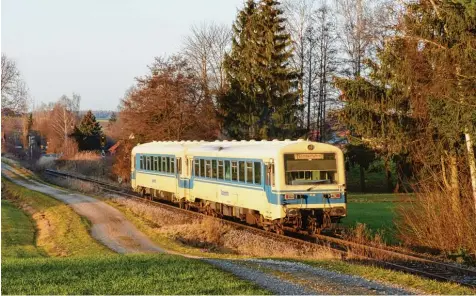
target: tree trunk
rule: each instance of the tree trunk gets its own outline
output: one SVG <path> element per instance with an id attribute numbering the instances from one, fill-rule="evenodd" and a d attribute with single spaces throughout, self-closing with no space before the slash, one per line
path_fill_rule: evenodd
<path id="1" fill-rule="evenodd" d="M 385 167 L 385 174 L 386 178 L 387 190 L 389 193 L 393 192 L 394 187 L 393 187 L 391 171 L 390 164 L 388 158 L 386 158 L 384 159 Z"/>
<path id="2" fill-rule="evenodd" d="M 361 166 L 359 166 L 360 172 L 360 183 L 361 191 L 363 194 L 366 190 L 365 181 L 365 169 Z"/>
<path id="3" fill-rule="evenodd" d="M 476 165 L 475 161 L 474 150 L 472 140 L 470 135 L 466 128 L 465 133 L 465 137 L 468 155 L 468 161 L 470 169 L 470 174 L 472 187 L 472 191 L 474 203 L 475 210 L 476 212 Z"/>
<path id="4" fill-rule="evenodd" d="M 449 160 L 450 158 L 450 178 L 451 194 L 452 206 L 454 211 L 458 212 L 460 207 L 460 203 L 459 199 L 460 195 L 459 185 L 458 172 L 457 159 L 455 155 L 450 155 Z"/>

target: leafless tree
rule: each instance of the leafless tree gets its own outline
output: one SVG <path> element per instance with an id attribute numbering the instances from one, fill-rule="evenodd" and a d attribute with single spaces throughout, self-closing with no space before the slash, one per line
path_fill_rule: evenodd
<path id="1" fill-rule="evenodd" d="M 198 26 L 192 26 L 191 31 L 191 35 L 187 36 L 184 41 L 184 54 L 192 67 L 200 78 L 202 83 L 202 88 L 206 97 L 215 95 L 223 90 L 225 84 L 225 80 L 223 64 L 223 59 L 225 54 L 229 48 L 231 43 L 231 29 L 229 26 L 212 23 L 204 23 Z"/>
<path id="2" fill-rule="evenodd" d="M 50 113 L 50 118 L 49 125 L 50 131 L 48 134 L 49 147 L 50 151 L 66 153 L 69 148 L 64 145 L 71 143 L 70 134 L 71 136 L 78 118 L 80 99 L 79 95 L 73 93 L 72 98 L 63 95 L 54 106 Z"/>
<path id="3" fill-rule="evenodd" d="M 28 93 L 26 85 L 24 81 L 22 80 L 21 75 L 17 67 L 15 62 L 2 53 L 1 62 L 1 80 L 2 114 L 7 110 L 11 112 L 20 113 L 26 111 L 28 104 Z"/>

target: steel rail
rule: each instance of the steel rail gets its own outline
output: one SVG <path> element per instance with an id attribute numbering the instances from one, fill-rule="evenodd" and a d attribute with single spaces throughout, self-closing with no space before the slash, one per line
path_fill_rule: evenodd
<path id="1" fill-rule="evenodd" d="M 476 289 L 476 271 L 451 264 L 433 260 L 422 255 L 409 254 L 357 243 L 333 237 L 322 235 L 305 236 L 299 233 L 299 238 L 287 231 L 283 235 L 268 231 L 255 227 L 221 218 L 209 216 L 202 213 L 185 209 L 163 202 L 154 201 L 140 197 L 135 193 L 131 191 L 106 182 L 82 176 L 75 175 L 46 168 L 45 172 L 50 175 L 58 177 L 71 178 L 100 185 L 103 190 L 113 193 L 132 198 L 140 202 L 145 203 L 175 211 L 179 211 L 185 214 L 203 218 L 208 217 L 214 218 L 232 226 L 256 233 L 263 236 L 281 240 L 285 239 L 290 242 L 299 246 L 305 245 L 312 248 L 327 246 L 331 248 L 344 259 L 350 253 L 352 258 L 357 258 L 386 268 L 403 271 L 409 273 L 416 274 L 427 278 L 455 283 Z"/>

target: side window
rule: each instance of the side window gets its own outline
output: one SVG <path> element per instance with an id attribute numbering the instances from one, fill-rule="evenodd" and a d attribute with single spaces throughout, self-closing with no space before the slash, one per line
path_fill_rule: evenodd
<path id="1" fill-rule="evenodd" d="M 254 184 L 261 184 L 261 164 L 258 162 L 254 162 Z"/>
<path id="2" fill-rule="evenodd" d="M 157 159 L 157 171 L 161 172 L 162 170 L 162 163 L 161 165 L 162 160 L 161 156 L 158 156 Z"/>
<path id="3" fill-rule="evenodd" d="M 243 161 L 239 161 L 239 181 L 241 182 L 245 182 L 245 163 Z"/>
<path id="4" fill-rule="evenodd" d="M 144 162 L 143 157 L 141 154 L 139 157 L 140 164 L 139 167 L 141 170 L 144 169 Z"/>
<path id="5" fill-rule="evenodd" d="M 212 160 L 212 177 L 213 179 L 217 179 L 217 160 L 213 159 L 215 160 Z"/>
<path id="6" fill-rule="evenodd" d="M 167 170 L 167 161 L 166 157 L 161 157 L 161 164 L 162 164 L 161 166 L 162 172 L 166 172 Z"/>
<path id="7" fill-rule="evenodd" d="M 150 158 L 152 157 L 148 156 L 146 158 L 146 170 L 150 170 L 151 164 L 151 160 Z"/>
<path id="8" fill-rule="evenodd" d="M 204 159 L 200 159 L 200 177 L 205 177 L 205 161 Z"/>
<path id="9" fill-rule="evenodd" d="M 170 160 L 169 172 L 175 174 L 175 158 L 171 157 Z"/>
<path id="10" fill-rule="evenodd" d="M 223 180 L 224 178 L 224 161 L 222 160 L 218 160 L 218 179 Z"/>
<path id="11" fill-rule="evenodd" d="M 180 174 L 182 173 L 182 160 L 181 158 L 177 158 L 177 173 Z"/>
<path id="12" fill-rule="evenodd" d="M 267 170 L 266 177 L 266 184 L 269 185 L 274 186 L 274 164 L 270 164 L 266 166 Z"/>
<path id="13" fill-rule="evenodd" d="M 232 161 L 231 164 L 232 177 L 232 181 L 238 181 L 238 162 L 236 161 Z"/>
<path id="14" fill-rule="evenodd" d="M 166 173 L 170 173 L 171 168 L 170 167 L 170 157 L 165 157 L 166 161 L 165 164 L 166 162 L 166 166 L 165 171 Z"/>
<path id="15" fill-rule="evenodd" d="M 155 156 L 153 156 L 152 170 L 155 171 L 157 171 L 157 157 Z"/>
<path id="16" fill-rule="evenodd" d="M 253 162 L 249 161 L 247 161 L 246 164 L 246 182 L 249 183 L 253 184 L 254 180 L 253 179 Z"/>
<path id="17" fill-rule="evenodd" d="M 206 170 L 206 174 L 205 177 L 210 178 L 212 177 L 212 167 L 211 160 L 206 160 L 205 163 Z"/>
<path id="18" fill-rule="evenodd" d="M 199 160 L 197 159 L 195 159 L 194 162 L 194 174 L 195 176 L 199 176 L 200 172 Z"/>
<path id="19" fill-rule="evenodd" d="M 226 180 L 230 181 L 231 179 L 231 165 L 229 160 L 226 160 L 224 161 L 225 165 L 225 169 L 224 176 L 225 180 Z"/>

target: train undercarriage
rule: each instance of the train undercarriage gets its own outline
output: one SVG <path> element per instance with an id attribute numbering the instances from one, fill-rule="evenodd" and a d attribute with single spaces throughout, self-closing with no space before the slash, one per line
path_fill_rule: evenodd
<path id="1" fill-rule="evenodd" d="M 193 202 L 188 201 L 183 198 L 178 198 L 174 193 L 147 188 L 139 187 L 136 191 L 140 193 L 142 197 L 154 200 L 166 201 L 177 204 L 181 208 L 189 210 L 194 210 L 210 216 L 222 218 L 232 218 L 237 219 L 250 225 L 256 225 L 267 231 L 272 231 L 282 235 L 285 229 L 289 229 L 295 232 L 305 231 L 309 234 L 318 234 L 325 229 L 332 229 L 346 213 L 345 207 L 339 207 L 320 209 L 296 209 L 294 208 L 286 209 L 286 217 L 274 220 L 267 219 L 258 211 L 246 208 L 231 206 L 220 203 L 197 199 Z"/>

